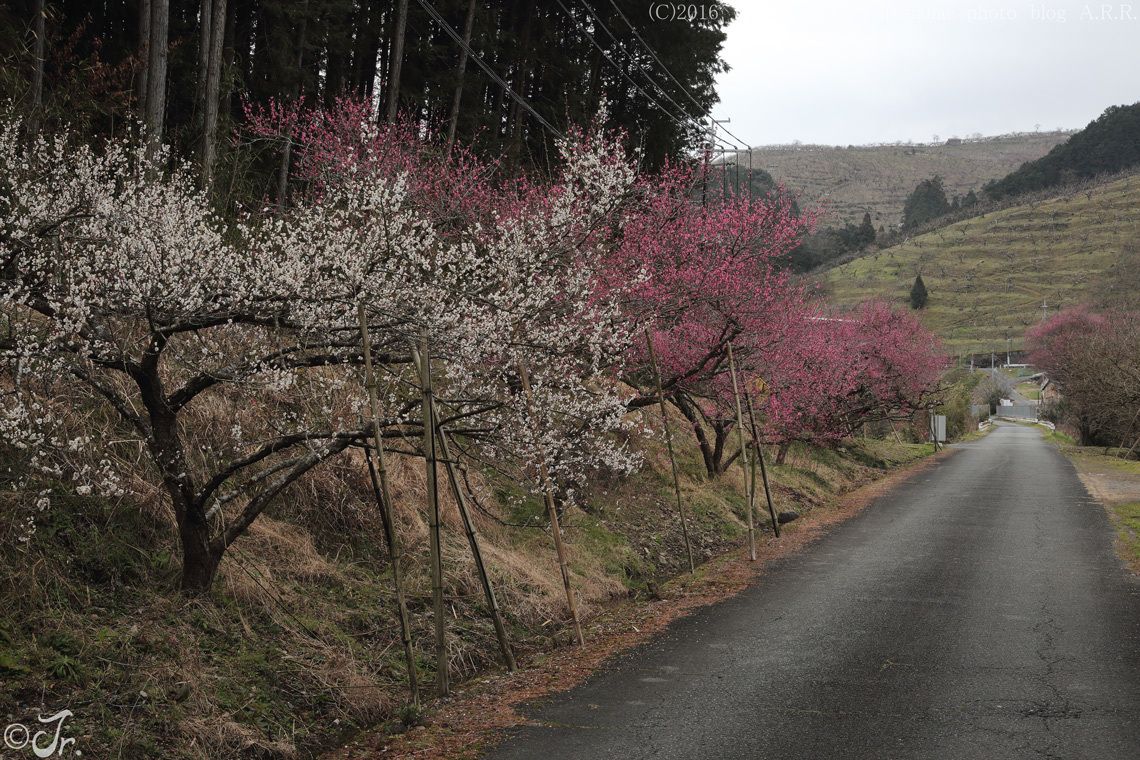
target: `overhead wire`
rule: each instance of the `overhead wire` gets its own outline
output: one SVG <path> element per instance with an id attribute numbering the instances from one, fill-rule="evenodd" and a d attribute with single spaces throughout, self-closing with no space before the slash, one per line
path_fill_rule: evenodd
<path id="1" fill-rule="evenodd" d="M 710 147 L 724 155 L 729 152 L 739 153 L 748 149 L 747 144 L 716 121 L 711 128 L 692 117 L 648 74 L 643 66 L 630 55 L 631 60 L 645 73 L 648 80 L 680 110 L 685 120 L 679 118 L 647 93 L 614 59 L 612 55 L 604 49 L 561 0 L 556 0 L 563 11 L 594 46 L 634 89 L 659 110 L 680 126 L 695 126 L 708 135 Z M 521 95 L 517 92 L 498 74 L 489 65 L 440 14 L 428 0 L 416 0 L 424 10 L 468 55 L 507 95 L 535 118 L 538 123 L 559 139 L 564 139 L 564 134 L 545 118 Z M 629 27 L 634 35 L 651 56 L 694 104 L 703 111 L 703 107 L 662 62 L 637 31 L 622 11 L 614 4 L 615 9 Z M 588 12 L 615 41 L 628 57 L 628 52 L 618 39 L 601 21 L 593 10 L 583 2 Z M 736 142 L 720 137 L 715 133 L 717 127 L 732 136 Z"/>
<path id="2" fill-rule="evenodd" d="M 630 29 L 634 36 L 668 76 L 694 104 L 703 113 L 706 109 L 678 79 L 661 60 L 640 34 L 632 23 L 620 8 L 615 0 L 609 0 L 614 9 Z M 722 126 L 723 130 L 736 141 L 750 149 L 751 145 Z"/>
<path id="3" fill-rule="evenodd" d="M 599 15 L 583 0 L 582 5 L 593 18 L 601 29 L 605 32 L 626 55 L 629 60 L 642 72 L 645 77 L 661 95 L 674 105 L 681 114 L 705 130 L 705 125 L 701 124 L 698 117 L 689 116 L 686 110 L 652 77 L 650 73 L 630 52 L 625 45 L 608 27 Z M 700 108 L 698 103 L 698 113 L 703 115 L 704 109 Z"/>
<path id="4" fill-rule="evenodd" d="M 497 74 L 493 70 L 447 22 L 427 0 L 417 0 L 419 4 L 448 35 L 464 49 L 472 60 L 515 101 L 532 115 L 538 122 L 559 139 L 564 139 L 564 135 L 557 129 L 536 110 L 503 79 Z"/>
<path id="5" fill-rule="evenodd" d="M 614 59 L 612 55 L 599 44 L 595 38 L 574 15 L 561 0 L 556 0 L 557 3 L 582 33 L 630 85 L 652 105 L 678 124 L 683 127 L 696 125 L 702 132 L 707 130 L 707 127 L 681 111 L 689 123 L 685 123 L 672 112 L 664 107 L 645 91 Z M 737 150 L 739 146 L 726 140 L 716 137 L 715 133 L 710 135 L 714 139 L 733 150 Z"/>

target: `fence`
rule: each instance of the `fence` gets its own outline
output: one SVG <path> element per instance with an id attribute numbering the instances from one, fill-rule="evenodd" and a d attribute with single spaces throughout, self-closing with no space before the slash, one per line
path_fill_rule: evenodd
<path id="1" fill-rule="evenodd" d="M 1038 407 L 1034 405 L 1016 405 L 1012 406 L 998 406 L 996 416 L 1032 420 L 1036 421 L 1037 417 Z"/>

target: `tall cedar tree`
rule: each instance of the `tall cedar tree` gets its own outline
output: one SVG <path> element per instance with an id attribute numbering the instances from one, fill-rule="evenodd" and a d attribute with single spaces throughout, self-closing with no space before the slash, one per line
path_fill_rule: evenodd
<path id="1" fill-rule="evenodd" d="M 860 246 L 865 246 L 873 243 L 876 238 L 876 232 L 872 222 L 870 212 L 865 212 L 862 222 L 860 226 L 858 235 Z"/>
<path id="2" fill-rule="evenodd" d="M 110 0 L 95 4 L 79 0 L 51 2 L 45 30 L 46 52 L 41 87 L 32 43 L 36 0 L 16 0 L 0 10 L 0 56 L 17 64 L 0 73 L 0 98 L 31 105 L 34 90 L 41 90 L 45 126 L 50 130 L 64 126 L 97 139 L 109 137 L 142 116 L 147 93 L 165 94 L 165 102 L 151 102 L 150 125 L 183 156 L 222 162 L 233 128 L 243 126 L 245 101 L 261 105 L 302 94 L 308 103 L 330 104 L 343 95 L 387 98 L 398 36 L 397 3 L 386 0 L 232 0 L 208 3 L 225 14 L 212 29 L 202 30 L 204 0 Z M 643 165 L 651 169 L 699 147 L 704 134 L 697 123 L 716 102 L 715 77 L 726 68 L 720 51 L 735 10 L 719 3 L 717 18 L 650 22 L 642 0 L 560 3 L 556 0 L 487 0 L 476 4 L 469 31 L 471 50 L 558 131 L 590 121 L 605 97 L 613 126 L 624 131 L 643 152 Z M 551 132 L 470 59 L 461 63 L 462 49 L 417 2 L 408 2 L 396 101 L 402 114 L 445 134 L 454 114 L 456 141 L 490 155 L 506 154 L 519 170 L 549 168 L 556 159 Z M 458 34 L 465 33 L 472 0 L 434 0 L 430 3 Z M 277 164 L 267 158 L 254 175 L 256 197 L 272 196 Z M 165 61 L 165 83 L 140 84 Z M 151 55 L 151 41 L 166 38 L 165 52 Z M 203 61 L 218 68 L 200 85 Z M 165 21 L 160 28 L 144 28 L 157 14 Z M 216 118 L 214 142 L 202 134 Z M 153 9 L 145 20 L 140 16 L 143 5 Z"/>
<path id="3" fill-rule="evenodd" d="M 908 197 L 904 206 L 903 223 L 903 230 L 912 230 L 947 213 L 951 209 L 942 184 L 941 177 L 936 176 L 930 179 L 921 181 Z"/>
<path id="4" fill-rule="evenodd" d="M 1046 156 L 1025 164 L 1004 178 L 986 185 L 984 191 L 991 199 L 1000 199 L 1007 196 L 1044 189 L 1076 180 L 1086 179 L 1102 174 L 1116 173 L 1140 164 L 1140 102 L 1125 106 L 1113 106 L 1079 132 L 1070 137 L 1066 142 L 1053 148 Z"/>
<path id="5" fill-rule="evenodd" d="M 924 308 L 928 300 L 928 292 L 921 275 L 917 275 L 909 295 L 911 307 L 916 310 Z"/>

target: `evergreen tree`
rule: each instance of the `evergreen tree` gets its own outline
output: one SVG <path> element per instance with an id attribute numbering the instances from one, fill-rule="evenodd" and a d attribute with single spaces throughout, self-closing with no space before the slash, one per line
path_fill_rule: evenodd
<path id="1" fill-rule="evenodd" d="M 303 96 L 307 105 L 330 104 L 345 95 L 379 101 L 383 119 L 390 97 L 402 112 L 432 130 L 455 131 L 455 142 L 485 155 L 504 156 L 515 168 L 547 170 L 555 160 L 554 139 L 542 121 L 561 131 L 590 122 L 606 95 L 611 126 L 630 135 L 650 169 L 693 154 L 708 138 L 699 121 L 717 101 L 716 76 L 726 68 L 721 49 L 735 12 L 729 4 L 686 23 L 658 23 L 647 18 L 644 4 L 631 0 L 587 4 L 540 0 L 432 0 L 439 20 L 418 3 L 396 0 L 56 0 L 46 15 L 35 11 L 37 0 L 0 3 L 0 100 L 27 104 L 47 132 L 66 124 L 97 140 L 109 138 L 129 120 L 145 120 L 182 157 L 199 156 L 208 174 L 218 152 L 221 165 L 232 164 L 230 134 L 246 120 L 244 104 L 261 105 Z M 270 194 L 279 162 L 258 158 L 249 181 L 252 194 Z M 442 27 L 440 20 L 468 42 L 469 54 Z M 34 36 L 46 50 L 38 54 L 27 27 L 44 25 Z M 537 117 L 512 98 L 508 88 L 537 111 Z"/>
<path id="2" fill-rule="evenodd" d="M 971 189 L 967 194 L 963 200 L 961 204 L 963 208 L 970 208 L 978 203 L 978 199 L 974 191 Z"/>
<path id="3" fill-rule="evenodd" d="M 928 180 L 923 180 L 908 197 L 904 207 L 903 222 L 903 230 L 911 230 L 920 226 L 947 213 L 951 208 L 942 185 L 941 177 L 936 176 Z"/>
<path id="4" fill-rule="evenodd" d="M 859 229 L 859 234 L 860 248 L 875 242 L 876 232 L 872 222 L 870 213 L 866 211 Z"/>
<path id="5" fill-rule="evenodd" d="M 921 309 L 925 307 L 928 299 L 928 292 L 920 273 L 917 277 L 910 291 L 910 302 L 912 309 Z"/>
<path id="6" fill-rule="evenodd" d="M 988 183 L 983 190 L 993 199 L 1047 188 L 1075 180 L 1086 179 L 1101 174 L 1116 173 L 1140 164 L 1140 102 L 1126 106 L 1112 106 L 1083 130 L 1071 136 L 1068 141 L 1055 147 L 1044 157 L 1024 164 L 1018 169 L 1000 180 Z"/>

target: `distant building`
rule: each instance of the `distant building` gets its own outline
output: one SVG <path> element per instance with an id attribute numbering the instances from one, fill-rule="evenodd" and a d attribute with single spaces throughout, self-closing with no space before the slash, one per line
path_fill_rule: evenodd
<path id="1" fill-rule="evenodd" d="M 1060 400 L 1060 390 L 1056 382 L 1050 378 L 1046 377 L 1041 387 L 1040 398 L 1042 404 L 1052 403 Z"/>
<path id="2" fill-rule="evenodd" d="M 955 137 L 951 137 L 944 142 L 945 146 L 953 146 L 962 144 L 962 139 Z"/>

